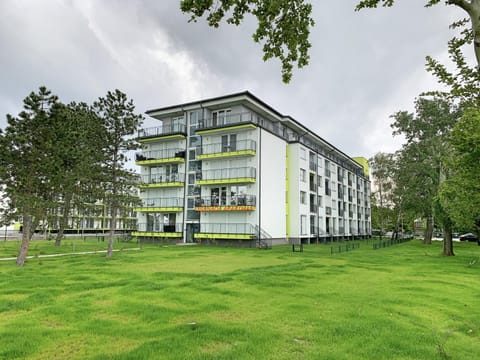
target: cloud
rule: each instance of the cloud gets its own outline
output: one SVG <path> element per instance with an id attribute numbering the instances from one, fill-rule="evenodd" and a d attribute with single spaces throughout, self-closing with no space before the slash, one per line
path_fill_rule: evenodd
<path id="1" fill-rule="evenodd" d="M 119 88 L 135 101 L 138 111 L 242 91 L 249 90 L 282 113 L 290 115 L 348 154 L 370 156 L 380 149 L 392 150 L 401 143 L 391 139 L 388 116 L 398 110 L 413 105 L 414 98 L 421 92 L 437 85 L 424 70 L 425 54 L 446 60 L 446 44 L 451 35 L 448 24 L 464 15 L 457 8 L 440 5 L 427 9 L 417 0 L 404 0 L 391 9 L 366 10 L 354 12 L 355 0 L 343 1 L 313 2 L 316 24 L 311 33 L 312 48 L 310 66 L 295 71 L 291 85 L 281 83 L 280 65 L 277 59 L 263 63 L 261 45 L 253 43 L 251 36 L 256 26 L 255 19 L 247 17 L 244 25 L 237 27 L 225 24 L 218 29 L 209 28 L 203 20 L 188 24 L 188 15 L 180 13 L 178 0 L 107 1 L 95 0 L 49 1 L 45 2 L 4 0 L 0 2 L 0 10 L 3 16 L 0 26 L 0 125 L 5 126 L 5 113 L 16 113 L 21 110 L 22 99 L 41 85 L 46 85 L 66 103 L 72 100 L 91 102 L 109 90 Z"/>

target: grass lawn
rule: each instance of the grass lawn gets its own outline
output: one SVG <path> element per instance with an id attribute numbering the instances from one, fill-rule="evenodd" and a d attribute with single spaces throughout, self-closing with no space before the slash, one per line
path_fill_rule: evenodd
<path id="1" fill-rule="evenodd" d="M 480 357 L 480 247 L 472 243 L 455 243 L 456 257 L 442 258 L 440 241 L 428 247 L 416 241 L 372 251 L 372 243 L 364 243 L 354 251 L 331 254 L 329 245 L 305 245 L 303 253 L 293 252 L 288 246 L 275 247 L 271 250 L 229 248 L 144 245 L 140 251 L 119 251 L 109 260 L 102 254 L 30 259 L 23 268 L 16 267 L 13 261 L 0 261 L 0 359 L 334 359 L 474 359 Z M 51 241 L 32 242 L 31 256 L 38 252 L 53 253 Z M 15 255 L 14 244 L 0 244 L 0 257 Z M 116 248 L 138 244 L 115 243 Z M 69 252 L 67 239 L 64 250 Z"/>

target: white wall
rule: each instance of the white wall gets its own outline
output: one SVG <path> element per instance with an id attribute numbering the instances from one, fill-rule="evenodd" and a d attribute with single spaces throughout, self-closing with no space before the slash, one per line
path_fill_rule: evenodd
<path id="1" fill-rule="evenodd" d="M 264 130 L 260 130 L 261 141 L 257 142 L 257 147 L 260 148 L 260 152 L 261 170 L 257 169 L 257 179 L 261 181 L 260 194 L 260 205 L 257 201 L 257 210 L 260 206 L 261 215 L 261 228 L 271 235 L 274 238 L 284 238 L 286 235 L 286 193 L 285 189 L 286 179 L 286 142 Z"/>

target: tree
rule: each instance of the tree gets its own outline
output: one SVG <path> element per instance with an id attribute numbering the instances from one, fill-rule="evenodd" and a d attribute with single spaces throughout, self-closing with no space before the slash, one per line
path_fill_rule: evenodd
<path id="1" fill-rule="evenodd" d="M 116 219 L 118 210 L 122 205 L 122 199 L 126 199 L 124 195 L 136 180 L 136 176 L 131 172 L 124 169 L 124 166 L 127 160 L 126 151 L 133 150 L 140 148 L 138 142 L 132 137 L 141 125 L 143 120 L 143 116 L 134 113 L 135 107 L 132 100 L 128 100 L 126 95 L 118 89 L 113 92 L 109 91 L 105 97 L 99 99 L 93 104 L 93 108 L 96 114 L 101 121 L 104 129 L 103 134 L 103 153 L 105 157 L 102 166 L 103 182 L 105 194 L 105 203 L 109 209 L 110 217 L 110 227 L 107 257 L 112 256 L 114 238 L 116 227 Z"/>
<path id="2" fill-rule="evenodd" d="M 465 27 L 470 21 L 471 28 L 468 32 L 472 35 L 473 45 L 476 58 L 477 66 L 480 66 L 480 0 L 446 0 L 445 4 L 459 7 L 466 12 L 469 17 L 469 20 L 461 20 L 455 23 L 452 27 Z M 394 5 L 394 0 L 362 0 L 357 4 L 356 9 L 357 11 L 365 8 L 377 8 L 379 5 L 385 7 L 390 7 Z M 425 6 L 428 7 L 441 3 L 441 0 L 426 0 Z"/>
<path id="3" fill-rule="evenodd" d="M 402 192 L 401 196 L 404 207 L 427 219 L 427 228 L 424 240 L 425 244 L 430 244 L 433 231 L 433 216 L 437 215 L 444 229 L 444 233 L 450 231 L 445 237 L 445 242 L 448 242 L 448 234 L 451 242 L 451 231 L 450 220 L 441 207 L 436 205 L 436 199 L 441 181 L 444 175 L 443 166 L 449 150 L 447 137 L 459 117 L 458 109 L 449 101 L 443 98 L 431 98 L 421 97 L 416 100 L 415 114 L 402 111 L 396 113 L 392 116 L 395 120 L 392 125 L 394 135 L 405 135 L 406 142 L 398 153 L 398 165 L 395 177 L 398 189 Z M 444 255 L 453 255 L 453 251 L 446 251 Z"/>
<path id="4" fill-rule="evenodd" d="M 4 185 L 6 195 L 10 201 L 9 205 L 10 213 L 14 213 L 22 218 L 22 242 L 16 264 L 22 267 L 26 258 L 30 241 L 34 232 L 41 220 L 45 219 L 46 210 L 52 206 L 53 200 L 54 174 L 58 170 L 55 152 L 54 134 L 56 130 L 53 110 L 59 103 L 57 97 L 44 87 L 40 87 L 38 93 L 33 92 L 24 99 L 24 110 L 16 117 L 7 114 L 7 126 L 4 133 L 0 132 L 0 178 Z"/>
<path id="5" fill-rule="evenodd" d="M 54 190 L 58 201 L 58 206 L 53 209 L 55 214 L 59 208 L 62 212 L 58 222 L 58 230 L 55 245 L 59 246 L 63 237 L 64 232 L 72 208 L 82 209 L 86 202 L 94 201 L 103 195 L 99 186 L 100 164 L 103 158 L 102 147 L 102 135 L 103 127 L 96 115 L 86 103 L 72 103 L 68 105 L 61 105 L 56 107 L 56 114 L 54 118 L 57 123 L 54 135 L 56 157 L 58 159 L 54 182 L 56 185 Z M 54 218 L 58 216 L 53 213 Z"/>
<path id="6" fill-rule="evenodd" d="M 452 151 L 446 163 L 446 171 L 450 174 L 441 187 L 439 197 L 441 205 L 450 215 L 456 224 L 464 229 L 475 229 L 478 237 L 480 233 L 480 131 L 480 111 L 477 109 L 469 109 L 463 115 L 461 119 L 455 126 L 449 139 L 452 147 Z"/>
<path id="7" fill-rule="evenodd" d="M 263 42 L 263 60 L 266 61 L 272 58 L 278 58 L 282 65 L 282 79 L 286 84 L 291 80 L 293 64 L 296 64 L 299 69 L 309 64 L 308 50 L 311 46 L 309 41 L 310 27 L 314 26 L 314 21 L 311 16 L 312 5 L 304 0 L 281 0 L 275 1 L 253 0 L 222 0 L 218 1 L 208 0 L 182 0 L 180 4 L 181 11 L 192 15 L 190 21 L 195 21 L 208 12 L 206 19 L 210 26 L 217 28 L 222 20 L 226 15 L 228 24 L 240 25 L 246 14 L 252 14 L 257 18 L 258 26 L 253 36 L 253 40 L 258 43 Z"/>
<path id="8" fill-rule="evenodd" d="M 387 224 L 393 225 L 395 223 L 393 210 L 395 206 L 393 199 L 394 179 L 393 175 L 394 167 L 394 155 L 392 154 L 379 152 L 369 159 L 369 163 L 371 167 L 371 173 L 373 180 L 374 189 L 372 192 L 372 197 L 375 201 L 372 201 L 372 222 L 379 225 L 382 234 L 385 233 Z"/>

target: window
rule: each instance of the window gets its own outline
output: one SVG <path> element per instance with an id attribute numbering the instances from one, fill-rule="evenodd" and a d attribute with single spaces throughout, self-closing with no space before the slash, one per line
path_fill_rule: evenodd
<path id="1" fill-rule="evenodd" d="M 306 149 L 301 147 L 300 148 L 300 158 L 306 160 Z"/>
<path id="2" fill-rule="evenodd" d="M 306 215 L 301 215 L 300 219 L 301 229 L 301 235 L 305 235 L 307 232 L 307 226 Z"/>
<path id="3" fill-rule="evenodd" d="M 228 123 L 228 118 L 232 110 L 228 109 L 224 109 L 224 110 L 213 111 L 212 114 L 212 122 L 211 126 L 219 126 L 224 125 Z"/>
<path id="4" fill-rule="evenodd" d="M 300 203 L 302 204 L 306 204 L 306 192 L 302 191 L 300 191 Z"/>
<path id="5" fill-rule="evenodd" d="M 330 183 L 328 179 L 325 179 L 325 195 L 331 196 Z"/>
<path id="6" fill-rule="evenodd" d="M 322 196 L 319 195 L 318 198 L 318 205 L 319 207 L 323 207 L 323 200 Z"/>
<path id="7" fill-rule="evenodd" d="M 323 185 L 322 176 L 318 175 L 317 176 L 317 183 L 319 187 L 322 187 Z"/>
<path id="8" fill-rule="evenodd" d="M 306 170 L 304 169 L 300 169 L 300 181 L 302 182 L 306 182 Z"/>
<path id="9" fill-rule="evenodd" d="M 222 152 L 225 152 L 236 151 L 237 139 L 236 141 L 237 135 L 235 134 L 231 134 L 230 136 L 228 135 L 222 135 L 221 140 L 222 148 Z"/>

